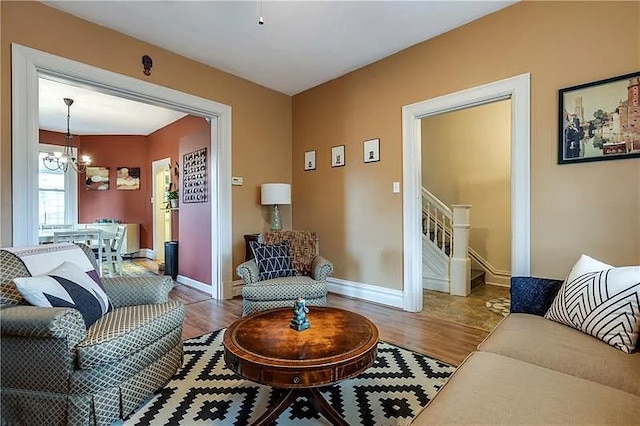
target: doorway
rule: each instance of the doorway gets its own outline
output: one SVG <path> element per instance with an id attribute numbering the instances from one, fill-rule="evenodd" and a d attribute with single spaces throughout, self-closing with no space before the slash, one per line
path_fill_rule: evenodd
<path id="1" fill-rule="evenodd" d="M 164 242 L 172 240 L 172 211 L 169 209 L 165 200 L 165 194 L 169 189 L 171 181 L 170 167 L 171 161 L 170 157 L 152 162 L 152 171 L 153 181 L 152 185 L 153 225 L 153 253 L 151 258 L 161 263 L 164 262 Z"/>
<path id="2" fill-rule="evenodd" d="M 530 275 L 530 145 L 530 74 L 523 74 L 518 76 L 506 79 L 454 93 L 404 106 L 402 111 L 403 123 L 403 231 L 404 275 L 403 306 L 406 311 L 419 312 L 423 308 L 422 285 L 422 197 L 421 190 L 422 184 L 421 119 L 430 116 L 471 107 L 509 98 L 511 102 L 511 210 L 511 275 L 526 276 Z"/>
<path id="3" fill-rule="evenodd" d="M 212 203 L 211 214 L 211 286 L 198 287 L 217 299 L 232 298 L 231 175 L 231 108 L 226 105 L 70 60 L 12 43 L 12 208 L 13 246 L 34 245 L 38 244 L 37 161 L 38 119 L 38 79 L 40 75 L 69 82 L 109 94 L 158 106 L 165 107 L 204 117 L 212 117 L 211 124 L 210 150 L 216 161 L 212 161 L 209 170 Z"/>

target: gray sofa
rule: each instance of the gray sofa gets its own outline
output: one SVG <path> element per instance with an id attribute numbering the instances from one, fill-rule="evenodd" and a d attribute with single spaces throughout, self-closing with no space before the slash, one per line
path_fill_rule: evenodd
<path id="1" fill-rule="evenodd" d="M 515 312 L 512 303 L 512 311 L 461 365 L 436 396 L 414 420 L 413 425 L 450 424 L 494 424 L 623 425 L 638 424 L 640 416 L 640 352 L 626 353 L 580 331 L 546 319 L 538 314 L 545 311 L 553 297 L 553 291 L 541 290 L 535 297 L 527 296 L 532 302 L 528 308 L 532 313 Z M 512 284 L 512 300 L 516 301 L 516 311 L 526 311 L 528 307 L 518 306 L 521 296 L 513 293 L 518 289 L 531 284 L 530 280 Z"/>
<path id="2" fill-rule="evenodd" d="M 182 363 L 183 352 L 181 336 L 185 311 L 182 303 L 167 300 L 173 284 L 169 277 L 119 277 L 102 279 L 105 290 L 114 308 L 87 329 L 82 316 L 77 310 L 68 308 L 48 308 L 31 306 L 23 299 L 12 282 L 13 278 L 30 276 L 21 260 L 8 251 L 0 250 L 1 412 L 2 425 L 107 425 L 130 414 L 146 399 L 169 380 Z M 80 245 L 95 267 L 94 255 L 88 246 Z"/>

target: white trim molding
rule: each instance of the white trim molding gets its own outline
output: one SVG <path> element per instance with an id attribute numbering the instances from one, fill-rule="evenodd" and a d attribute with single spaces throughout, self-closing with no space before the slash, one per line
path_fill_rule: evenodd
<path id="1" fill-rule="evenodd" d="M 526 73 L 513 77 L 446 95 L 404 106 L 402 110 L 403 140 L 403 261 L 404 277 L 403 306 L 405 310 L 413 312 L 421 311 L 423 303 L 422 291 L 421 226 L 421 189 L 422 185 L 421 168 L 421 119 L 430 116 L 488 103 L 498 100 L 511 99 L 511 213 L 512 234 L 511 243 L 512 275 L 530 276 L 530 75 Z"/>
<path id="2" fill-rule="evenodd" d="M 202 291 L 208 294 L 213 294 L 212 286 L 190 278 L 181 275 L 177 275 L 176 282 Z"/>
<path id="3" fill-rule="evenodd" d="M 395 290 L 367 284 L 330 277 L 327 280 L 328 288 L 330 292 L 367 301 L 399 308 L 403 308 L 403 292 L 400 290 Z"/>
<path id="4" fill-rule="evenodd" d="M 168 108 L 211 119 L 212 133 L 210 149 L 212 161 L 211 166 L 212 233 L 211 237 L 212 251 L 211 267 L 212 285 L 205 290 L 215 298 L 230 298 L 232 291 L 232 220 L 231 163 L 232 142 L 231 127 L 232 110 L 230 106 L 99 68 L 16 44 L 12 44 L 12 218 L 13 224 L 12 245 L 17 246 L 38 244 L 37 162 L 38 120 L 38 80 L 41 76 L 78 85 L 115 96 Z"/>
<path id="5" fill-rule="evenodd" d="M 147 248 L 143 248 L 138 251 L 133 257 L 147 258 L 153 260 L 155 260 L 155 251 L 152 249 Z"/>
<path id="6" fill-rule="evenodd" d="M 232 295 L 233 297 L 240 296 L 242 296 L 242 289 L 244 285 L 244 281 L 242 280 L 234 280 L 232 283 L 232 290 L 233 288 Z"/>

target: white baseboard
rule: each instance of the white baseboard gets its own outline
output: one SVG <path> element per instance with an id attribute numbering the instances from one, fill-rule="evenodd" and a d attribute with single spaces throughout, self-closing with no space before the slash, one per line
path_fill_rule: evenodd
<path id="1" fill-rule="evenodd" d="M 439 291 L 439 292 L 450 293 L 450 283 L 447 279 L 439 277 L 435 277 L 427 275 L 423 275 L 423 289 Z"/>
<path id="2" fill-rule="evenodd" d="M 403 291 L 390 289 L 377 286 L 329 277 L 327 280 L 328 288 L 330 292 L 346 296 L 395 307 L 399 308 L 403 308 Z"/>
<path id="3" fill-rule="evenodd" d="M 178 275 L 176 279 L 177 283 L 183 284 L 195 288 L 213 296 L 212 291 L 213 293 L 213 286 L 209 285 L 187 277 L 180 275 Z"/>
<path id="4" fill-rule="evenodd" d="M 153 260 L 155 260 L 155 252 L 153 249 L 143 248 L 144 249 L 139 249 L 141 250 L 132 256 L 135 257 L 142 257 L 147 258 Z"/>
<path id="5" fill-rule="evenodd" d="M 244 285 L 244 281 L 242 280 L 235 280 L 233 281 L 232 282 L 232 297 L 241 296 L 242 294 L 242 288 Z"/>

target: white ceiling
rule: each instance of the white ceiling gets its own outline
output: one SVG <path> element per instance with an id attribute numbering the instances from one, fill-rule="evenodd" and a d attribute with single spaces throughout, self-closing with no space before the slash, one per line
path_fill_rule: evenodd
<path id="1" fill-rule="evenodd" d="M 261 4 L 265 25 L 258 25 L 261 1 L 45 1 L 48 5 L 222 70 L 283 93 L 293 95 L 335 78 L 514 3 L 517 0 L 433 1 L 331 1 L 280 1 L 264 0 Z M 160 62 L 153 67 L 163 67 Z"/>
<path id="2" fill-rule="evenodd" d="M 59 132 L 66 132 L 67 107 L 63 99 L 70 98 L 75 101 L 70 108 L 70 129 L 72 134 L 81 135 L 97 135 L 104 134 L 127 135 L 147 135 L 185 116 L 186 114 L 86 89 L 46 79 L 39 78 L 39 124 L 41 129 Z"/>

